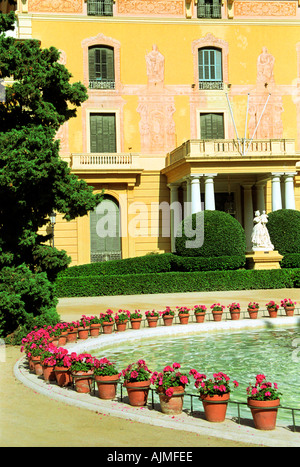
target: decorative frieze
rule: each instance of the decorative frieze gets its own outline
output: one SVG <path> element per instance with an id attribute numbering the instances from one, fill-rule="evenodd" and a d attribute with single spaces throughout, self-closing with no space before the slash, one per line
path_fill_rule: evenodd
<path id="1" fill-rule="evenodd" d="M 83 0 L 28 0 L 28 12 L 37 12 L 58 13 L 83 13 Z"/>
<path id="2" fill-rule="evenodd" d="M 297 12 L 297 1 L 236 1 L 234 3 L 234 17 L 244 16 L 253 17 L 264 17 L 268 16 L 273 17 L 292 17 L 296 16 Z"/>
<path id="3" fill-rule="evenodd" d="M 185 16 L 185 0 L 119 0 L 117 4 L 117 8 L 118 14 L 127 14 L 140 16 L 144 15 Z"/>

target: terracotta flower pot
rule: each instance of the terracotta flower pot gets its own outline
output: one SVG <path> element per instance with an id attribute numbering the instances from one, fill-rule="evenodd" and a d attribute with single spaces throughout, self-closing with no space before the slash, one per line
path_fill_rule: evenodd
<path id="1" fill-rule="evenodd" d="M 292 316 L 294 315 L 294 311 L 295 307 L 293 306 L 286 306 L 285 309 L 286 316 Z"/>
<path id="2" fill-rule="evenodd" d="M 116 321 L 117 330 L 118 332 L 122 332 L 126 330 L 127 322 L 127 320 L 126 320 L 122 322 L 118 322 Z"/>
<path id="3" fill-rule="evenodd" d="M 148 394 L 150 386 L 150 380 L 146 381 L 136 382 L 129 382 L 125 381 L 124 386 L 127 390 L 130 405 L 135 406 L 144 406 L 147 404 Z"/>
<path id="4" fill-rule="evenodd" d="M 163 318 L 165 327 L 166 326 L 171 326 L 173 322 L 174 316 L 172 315 L 164 315 Z"/>
<path id="5" fill-rule="evenodd" d="M 43 370 L 40 359 L 40 356 L 33 356 L 31 359 L 33 363 L 34 367 L 34 371 L 37 376 L 39 376 L 43 375 Z"/>
<path id="6" fill-rule="evenodd" d="M 237 309 L 233 311 L 230 311 L 231 319 L 234 320 L 238 320 L 240 317 L 240 309 Z"/>
<path id="7" fill-rule="evenodd" d="M 131 325 L 132 329 L 140 329 L 142 318 L 132 318 L 131 321 Z"/>
<path id="8" fill-rule="evenodd" d="M 280 399 L 273 400 L 269 401 L 262 401 L 254 400 L 248 397 L 248 406 L 251 410 L 252 415 L 254 423 L 256 429 L 265 430 L 274 430 L 276 425 L 276 421 L 278 408 L 280 404 Z"/>
<path id="9" fill-rule="evenodd" d="M 64 346 L 66 344 L 67 340 L 67 334 L 64 335 L 62 334 L 59 336 L 58 343 L 59 348 L 60 346 Z"/>
<path id="10" fill-rule="evenodd" d="M 115 398 L 116 394 L 116 389 L 118 381 L 119 381 L 118 374 L 114 375 L 104 376 L 99 375 L 95 375 L 95 382 L 97 383 L 98 391 L 99 398 L 107 400 L 111 400 Z"/>
<path id="11" fill-rule="evenodd" d="M 225 419 L 227 409 L 227 405 L 230 397 L 230 393 L 226 393 L 222 395 L 204 396 L 199 396 L 202 401 L 206 419 L 207 421 L 219 423 L 224 421 Z"/>
<path id="12" fill-rule="evenodd" d="M 54 366 L 54 370 L 57 383 L 60 387 L 65 387 L 72 384 L 72 377 L 69 369 L 65 367 Z"/>
<path id="13" fill-rule="evenodd" d="M 86 372 L 82 371 L 72 372 L 72 376 L 74 380 L 76 391 L 79 393 L 90 393 L 93 387 L 93 371 L 91 370 Z"/>
<path id="14" fill-rule="evenodd" d="M 212 311 L 213 317 L 215 322 L 216 321 L 221 321 L 222 319 L 223 311 Z"/>
<path id="15" fill-rule="evenodd" d="M 52 381 L 56 381 L 56 378 L 54 370 L 54 366 L 42 365 L 43 369 L 43 372 L 44 380 L 49 383 Z"/>
<path id="16" fill-rule="evenodd" d="M 149 327 L 157 327 L 158 317 L 148 317 L 147 319 Z"/>
<path id="17" fill-rule="evenodd" d="M 162 412 L 168 415 L 172 415 L 179 414 L 182 412 L 183 404 L 184 392 L 185 388 L 183 386 L 179 386 L 177 387 L 173 387 L 174 392 L 172 396 L 168 396 L 164 393 L 163 392 L 159 392 L 160 403 L 161 409 Z"/>
<path id="18" fill-rule="evenodd" d="M 89 327 L 78 327 L 78 335 L 79 339 L 87 339 L 89 335 Z"/>
<path id="19" fill-rule="evenodd" d="M 111 334 L 113 330 L 113 327 L 114 323 L 112 322 L 103 322 L 102 325 L 103 333 L 106 334 Z"/>
<path id="20" fill-rule="evenodd" d="M 278 310 L 274 307 L 270 307 L 272 308 L 268 308 L 268 312 L 270 317 L 272 318 L 276 318 L 277 316 L 277 314 Z"/>
<path id="21" fill-rule="evenodd" d="M 28 363 L 30 372 L 35 373 L 34 362 L 32 361 L 32 357 L 27 357 L 28 359 Z"/>
<path id="22" fill-rule="evenodd" d="M 60 345 L 59 344 L 59 337 L 57 336 L 50 338 L 49 342 L 56 346 Z"/>
<path id="23" fill-rule="evenodd" d="M 95 323 L 90 325 L 90 335 L 91 337 L 95 337 L 99 336 L 101 324 L 99 323 Z"/>
<path id="24" fill-rule="evenodd" d="M 180 320 L 180 324 L 188 324 L 189 318 L 189 313 L 181 313 L 178 315 Z"/>
<path id="25" fill-rule="evenodd" d="M 77 336 L 78 332 L 76 328 L 75 330 L 69 331 L 68 330 L 67 338 L 67 342 L 75 342 L 77 340 Z"/>
<path id="26" fill-rule="evenodd" d="M 199 323 L 203 323 L 205 319 L 205 312 L 201 313 L 195 313 L 196 322 Z"/>
<path id="27" fill-rule="evenodd" d="M 258 315 L 258 309 L 249 309 L 248 307 L 248 311 L 250 319 L 257 319 Z"/>

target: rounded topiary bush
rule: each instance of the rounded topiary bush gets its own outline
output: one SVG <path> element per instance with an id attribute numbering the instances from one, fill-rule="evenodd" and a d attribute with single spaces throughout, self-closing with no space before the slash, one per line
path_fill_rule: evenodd
<path id="1" fill-rule="evenodd" d="M 175 244 L 176 248 L 176 253 L 181 256 L 191 256 L 211 257 L 230 256 L 245 255 L 246 247 L 245 233 L 243 228 L 239 222 L 229 214 L 221 211 L 215 211 L 205 210 L 188 217 L 184 219 L 177 231 Z"/>
<path id="2" fill-rule="evenodd" d="M 300 212 L 292 209 L 281 209 L 270 213 L 267 215 L 269 216 L 267 226 L 270 236 L 271 241 L 275 248 L 281 255 L 292 254 L 296 254 L 300 253 Z"/>

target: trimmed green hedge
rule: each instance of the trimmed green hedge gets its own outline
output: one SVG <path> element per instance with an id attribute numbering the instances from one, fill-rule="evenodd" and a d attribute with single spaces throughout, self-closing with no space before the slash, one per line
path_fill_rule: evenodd
<path id="1" fill-rule="evenodd" d="M 196 257 L 183 257 L 170 253 L 158 254 L 112 261 L 102 262 L 70 267 L 58 274 L 60 278 L 65 277 L 80 277 L 84 276 L 138 274 L 186 271 L 186 272 L 197 271 L 230 270 L 244 267 L 246 260 L 245 255 L 233 256 L 224 256 L 208 258 Z"/>
<path id="2" fill-rule="evenodd" d="M 281 266 L 281 268 L 300 268 L 300 254 L 298 253 L 294 253 L 296 254 L 285 254 L 280 264 Z"/>
<path id="3" fill-rule="evenodd" d="M 229 214 L 221 211 L 216 211 L 204 210 L 187 217 L 182 221 L 176 234 L 175 244 L 176 254 L 186 257 L 207 257 L 236 256 L 245 255 L 246 247 L 245 233 L 241 224 Z"/>
<path id="4" fill-rule="evenodd" d="M 148 255 L 124 259 L 93 263 L 77 266 L 72 266 L 59 273 L 59 277 L 72 276 L 76 276 L 105 275 L 141 274 L 146 273 L 166 272 L 171 271 L 172 258 L 173 254 L 154 254 L 152 255 Z"/>
<path id="5" fill-rule="evenodd" d="M 283 209 L 275 211 L 269 213 L 267 226 L 270 236 L 271 241 L 274 245 L 276 251 L 277 249 L 281 255 L 294 254 L 300 254 L 300 213 L 298 210 L 288 209 Z"/>
<path id="6" fill-rule="evenodd" d="M 59 277 L 56 281 L 56 292 L 58 297 L 71 297 L 121 295 L 148 294 L 163 293 L 177 293 L 203 291 L 250 290 L 257 289 L 265 289 L 288 288 L 299 287 L 300 281 L 300 269 L 280 269 L 278 270 L 250 270 L 195 272 L 173 272 L 152 274 L 115 275 L 114 277 L 104 276 Z"/>

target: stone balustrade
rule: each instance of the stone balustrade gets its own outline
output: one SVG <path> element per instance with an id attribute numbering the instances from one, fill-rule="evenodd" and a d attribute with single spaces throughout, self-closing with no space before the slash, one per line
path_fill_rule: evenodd
<path id="1" fill-rule="evenodd" d="M 242 141 L 221 139 L 219 140 L 191 140 L 187 141 L 169 153 L 168 153 L 166 161 L 166 167 L 182 159 L 208 157 L 233 157 L 240 158 L 249 156 L 264 157 L 268 157 L 272 156 L 277 157 L 283 157 L 287 155 L 295 155 L 295 141 L 290 139 L 271 140 L 273 139 L 245 141 L 245 145 L 243 141 Z"/>
<path id="2" fill-rule="evenodd" d="M 125 153 L 82 153 L 78 154 L 71 154 L 71 167 L 73 170 L 80 169 L 92 169 L 90 170 L 99 169 L 139 169 L 139 156 L 135 154 Z"/>

